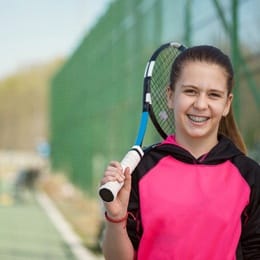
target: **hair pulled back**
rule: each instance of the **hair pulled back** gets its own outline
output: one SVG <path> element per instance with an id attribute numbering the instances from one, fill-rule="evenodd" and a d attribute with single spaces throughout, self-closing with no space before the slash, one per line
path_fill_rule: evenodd
<path id="1" fill-rule="evenodd" d="M 232 64 L 229 57 L 225 54 L 219 49 L 213 46 L 207 45 L 201 45 L 188 48 L 178 55 L 173 64 L 171 69 L 170 78 L 170 88 L 174 91 L 176 83 L 181 75 L 182 70 L 187 63 L 194 62 L 203 62 L 220 66 L 225 72 L 227 80 L 227 85 L 228 95 L 232 92 L 234 85 L 234 73 Z M 246 147 L 235 120 L 233 110 L 231 105 L 229 113 L 226 117 L 222 117 L 219 127 L 218 132 L 230 138 L 234 143 L 242 152 L 246 153 Z"/>

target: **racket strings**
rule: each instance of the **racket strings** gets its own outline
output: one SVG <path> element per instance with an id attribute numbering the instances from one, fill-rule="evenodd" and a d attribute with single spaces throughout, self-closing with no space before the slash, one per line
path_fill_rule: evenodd
<path id="1" fill-rule="evenodd" d="M 160 127 L 162 131 L 166 135 L 162 137 L 164 137 L 168 135 L 174 133 L 174 120 L 173 111 L 168 108 L 167 101 L 167 89 L 169 85 L 170 81 L 170 73 L 173 62 L 177 56 L 180 52 L 180 50 L 173 46 L 169 46 L 169 47 L 160 52 L 156 59 L 150 83 L 150 87 L 152 103 L 152 109 L 153 117 L 156 122 L 154 122 L 157 126 L 157 128 Z"/>

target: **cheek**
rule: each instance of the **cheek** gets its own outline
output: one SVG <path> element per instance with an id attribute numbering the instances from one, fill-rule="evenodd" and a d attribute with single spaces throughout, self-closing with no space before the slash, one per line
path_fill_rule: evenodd
<path id="1" fill-rule="evenodd" d="M 175 98 L 173 104 L 173 109 L 180 112 L 183 111 L 187 110 L 191 105 L 192 104 L 192 100 L 189 98 L 188 98 L 184 95 L 178 95 L 180 96 L 175 96 Z"/>
<path id="2" fill-rule="evenodd" d="M 179 99 L 176 99 L 174 103 L 173 109 L 174 113 L 174 116 L 176 119 L 179 118 L 185 114 L 187 110 L 188 105 L 183 101 L 185 100 L 181 100 L 181 103 Z"/>
<path id="3" fill-rule="evenodd" d="M 224 104 L 216 104 L 213 106 L 212 104 L 212 108 L 211 110 L 214 115 L 221 118 L 221 117 L 226 115 L 228 113 L 226 113 L 228 110 L 226 105 Z"/>

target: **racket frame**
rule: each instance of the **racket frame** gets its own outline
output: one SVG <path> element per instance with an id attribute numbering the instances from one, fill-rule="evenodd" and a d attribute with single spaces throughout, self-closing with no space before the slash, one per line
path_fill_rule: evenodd
<path id="1" fill-rule="evenodd" d="M 124 171 L 129 166 L 131 174 L 135 168 L 138 164 L 143 156 L 142 144 L 148 124 L 149 116 L 152 122 L 156 129 L 158 131 L 162 138 L 165 138 L 167 135 L 162 129 L 157 121 L 153 111 L 152 104 L 151 90 L 150 87 L 152 75 L 156 60 L 161 51 L 171 46 L 173 46 L 181 51 L 185 50 L 184 46 L 176 42 L 170 42 L 160 46 L 152 55 L 148 62 L 147 62 L 144 74 L 143 89 L 143 104 L 141 117 L 139 125 L 138 133 L 136 138 L 134 146 L 130 149 L 121 162 Z M 123 185 L 123 183 L 119 183 L 115 181 L 113 182 L 109 182 L 99 187 L 99 194 L 102 199 L 106 202 L 111 202 L 116 198 L 117 194 Z"/>
<path id="2" fill-rule="evenodd" d="M 155 116 L 152 105 L 151 90 L 150 86 L 153 73 L 153 70 L 158 56 L 161 52 L 169 47 L 174 47 L 180 51 L 181 52 L 185 50 L 186 48 L 185 46 L 177 42 L 169 42 L 162 45 L 157 49 L 154 52 L 148 62 L 146 66 L 144 77 L 144 99 L 145 97 L 144 103 L 144 107 L 147 112 L 148 110 L 149 116 L 154 126 L 162 138 L 164 139 L 167 137 L 168 133 L 167 133 L 162 129 Z"/>

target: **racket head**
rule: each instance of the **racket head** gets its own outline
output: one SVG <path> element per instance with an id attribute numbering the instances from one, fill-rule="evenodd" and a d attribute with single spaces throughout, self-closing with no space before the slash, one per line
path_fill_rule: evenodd
<path id="1" fill-rule="evenodd" d="M 169 135 L 174 133 L 174 119 L 173 110 L 169 109 L 167 103 L 167 89 L 170 83 L 170 74 L 172 65 L 175 59 L 180 53 L 186 49 L 185 45 L 175 42 L 170 42 L 160 46 L 152 55 L 150 59 L 147 64 L 144 77 L 144 110 L 148 111 L 151 121 L 162 138 L 165 138 Z"/>

